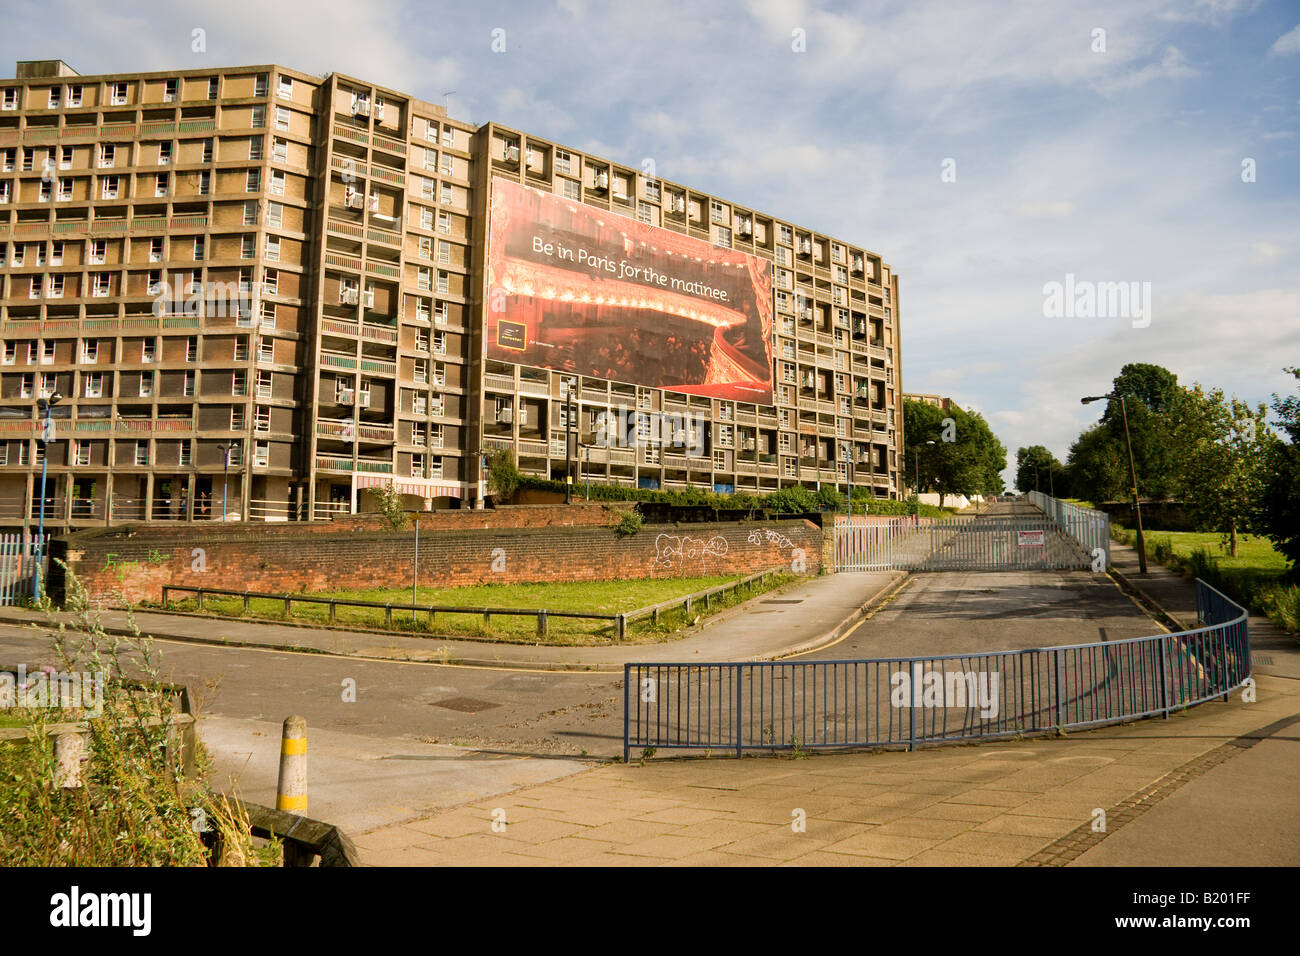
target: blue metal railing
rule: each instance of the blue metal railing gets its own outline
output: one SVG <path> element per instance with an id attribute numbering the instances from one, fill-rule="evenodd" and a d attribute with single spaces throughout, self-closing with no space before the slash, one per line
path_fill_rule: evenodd
<path id="1" fill-rule="evenodd" d="M 747 750 L 896 747 L 1050 733 L 1098 726 L 1162 714 L 1227 695 L 1252 674 L 1246 611 L 1206 583 L 1196 580 L 1199 627 L 1181 632 L 1098 643 L 972 654 L 864 660 L 717 663 L 627 663 L 624 668 L 624 761 L 634 748 L 743 752 Z"/>

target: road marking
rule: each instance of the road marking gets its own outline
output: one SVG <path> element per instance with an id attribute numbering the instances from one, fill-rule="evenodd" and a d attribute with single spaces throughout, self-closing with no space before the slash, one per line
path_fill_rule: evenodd
<path id="1" fill-rule="evenodd" d="M 826 645 L 782 659 L 790 660 L 810 654 L 821 652 L 837 645 L 846 640 L 860 627 L 893 600 L 896 595 L 915 579 L 914 575 L 908 573 L 905 577 L 892 591 L 876 602 L 875 606 L 839 638 Z"/>

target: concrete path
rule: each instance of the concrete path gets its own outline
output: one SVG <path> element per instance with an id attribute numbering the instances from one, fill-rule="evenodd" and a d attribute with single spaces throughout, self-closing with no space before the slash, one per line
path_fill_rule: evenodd
<path id="1" fill-rule="evenodd" d="M 237 619 L 138 611 L 133 616 L 140 630 L 157 638 L 232 646 L 313 652 L 349 657 L 528 668 L 620 671 L 626 661 L 757 660 L 773 659 L 812 649 L 839 636 L 841 627 L 853 624 L 878 597 L 905 576 L 901 571 L 828 575 L 811 578 L 714 615 L 679 639 L 668 642 L 581 647 L 411 637 L 382 633 L 296 626 Z M 0 609 L 0 622 L 46 622 L 41 612 L 5 606 Z M 129 623 L 125 611 L 100 611 L 105 628 L 125 631 Z"/>
<path id="2" fill-rule="evenodd" d="M 1300 714 L 1300 683 L 1267 676 L 1260 681 L 1258 703 L 1209 703 L 1167 720 L 1152 720 L 1059 738 L 905 752 L 777 757 L 652 760 L 643 766 L 616 764 L 463 806 L 417 821 L 353 835 L 364 862 L 376 865 L 703 865 L 843 865 L 1064 865 L 1087 851 L 1145 865 L 1172 863 L 1300 864 L 1300 805 L 1293 775 L 1266 774 L 1234 755 L 1218 766 L 1237 779 L 1227 787 L 1252 810 L 1245 819 L 1225 812 L 1232 804 L 1202 807 L 1199 817 L 1178 816 L 1184 793 L 1175 785 L 1221 787 L 1209 772 L 1197 778 L 1198 763 L 1259 727 Z M 1191 845 L 1169 858 L 1170 837 L 1157 822 L 1159 813 L 1170 813 Z M 1106 833 L 1092 831 L 1097 808 L 1107 812 Z M 1160 798 L 1162 783 L 1172 784 L 1167 800 Z M 1248 778 L 1258 789 L 1241 788 Z"/>

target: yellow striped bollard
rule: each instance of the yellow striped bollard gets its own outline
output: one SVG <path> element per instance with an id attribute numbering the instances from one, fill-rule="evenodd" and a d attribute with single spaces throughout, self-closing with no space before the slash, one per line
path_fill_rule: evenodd
<path id="1" fill-rule="evenodd" d="M 308 807 L 307 785 L 307 746 L 305 718 L 294 715 L 284 720 L 276 804 L 276 809 L 304 815 Z"/>

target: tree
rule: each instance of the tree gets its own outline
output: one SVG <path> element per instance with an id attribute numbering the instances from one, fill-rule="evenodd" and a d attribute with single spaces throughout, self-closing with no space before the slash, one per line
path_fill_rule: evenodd
<path id="1" fill-rule="evenodd" d="M 1231 556 L 1237 556 L 1237 533 L 1252 529 L 1264 485 L 1261 448 L 1267 445 L 1266 410 L 1263 404 L 1254 409 L 1234 397 L 1228 400 L 1221 389 L 1205 390 L 1197 383 L 1191 389 L 1182 389 L 1166 412 L 1172 423 L 1171 443 L 1178 453 L 1178 467 L 1172 471 L 1169 487 L 1189 511 L 1199 527 L 1220 532 L 1228 543 Z"/>
<path id="2" fill-rule="evenodd" d="M 1036 490 L 1046 493 L 1055 490 L 1060 497 L 1067 497 L 1067 472 L 1065 466 L 1043 445 L 1028 446 L 1017 449 L 1016 480 L 1016 489 L 1025 493 Z"/>
<path id="3" fill-rule="evenodd" d="M 404 509 L 403 498 L 391 480 L 383 487 L 369 487 L 365 489 L 365 493 L 375 500 L 377 509 L 385 518 L 392 530 L 399 531 L 404 530 L 409 522 L 409 516 Z"/>
<path id="4" fill-rule="evenodd" d="M 1162 500 L 1173 496 L 1179 459 L 1172 437 L 1172 417 L 1182 392 L 1175 375 L 1161 366 L 1144 363 L 1131 363 L 1124 366 L 1113 382 L 1112 393 L 1124 395 L 1134 462 L 1141 496 Z M 1123 412 L 1118 399 L 1110 399 L 1100 421 L 1127 460 Z M 1126 478 L 1125 489 L 1131 488 Z"/>
<path id="5" fill-rule="evenodd" d="M 510 451 L 499 448 L 488 457 L 488 488 L 495 496 L 497 504 L 512 500 L 517 491 L 522 476 Z"/>
<path id="6" fill-rule="evenodd" d="M 1290 563 L 1293 576 L 1300 570 L 1300 396 L 1282 398 L 1274 393 L 1272 404 L 1279 428 L 1290 440 L 1283 440 L 1279 434 L 1266 437 L 1261 458 L 1265 476 L 1262 482 L 1257 518 L 1261 531 L 1270 538 Z M 1300 382 L 1300 368 L 1290 367 L 1285 370 Z"/>
<path id="7" fill-rule="evenodd" d="M 922 402 L 904 401 L 904 422 L 905 432 L 904 465 L 910 480 L 921 489 L 939 492 L 941 505 L 947 495 L 998 494 L 1004 489 L 1000 473 L 1006 465 L 1006 449 L 992 432 L 980 414 L 953 407 L 947 410 Z"/>
<path id="8" fill-rule="evenodd" d="M 1071 446 L 1067 457 L 1066 472 L 1072 496 L 1094 502 L 1110 501 L 1124 498 L 1128 484 L 1128 465 L 1125 449 L 1104 426 L 1099 424 L 1083 432 Z"/>

